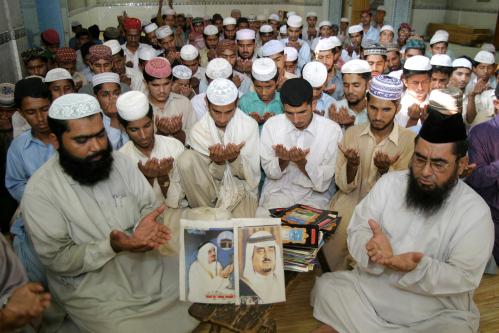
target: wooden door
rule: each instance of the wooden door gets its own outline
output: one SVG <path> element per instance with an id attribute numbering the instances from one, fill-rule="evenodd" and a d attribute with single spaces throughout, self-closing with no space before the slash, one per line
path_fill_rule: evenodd
<path id="1" fill-rule="evenodd" d="M 370 8 L 370 1 L 368 0 L 353 0 L 352 3 L 352 10 L 351 25 L 360 23 L 360 16 L 362 11 Z"/>

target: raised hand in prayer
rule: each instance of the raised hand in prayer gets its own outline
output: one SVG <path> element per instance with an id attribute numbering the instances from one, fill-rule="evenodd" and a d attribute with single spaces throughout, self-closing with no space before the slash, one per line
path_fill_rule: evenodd
<path id="1" fill-rule="evenodd" d="M 309 27 L 307 32 L 308 34 L 308 39 L 311 40 L 315 38 L 316 36 L 317 38 L 317 29 L 312 27 Z"/>
<path id="2" fill-rule="evenodd" d="M 263 120 L 264 118 L 263 122 L 267 121 L 270 118 L 276 115 L 272 112 L 265 112 L 263 115 Z"/>
<path id="3" fill-rule="evenodd" d="M 209 152 L 209 158 L 215 163 L 220 165 L 224 164 L 226 160 L 225 156 L 225 152 L 224 148 L 222 144 L 216 144 L 214 145 L 213 145 L 208 148 Z"/>
<path id="4" fill-rule="evenodd" d="M 167 157 L 169 158 L 164 158 L 158 161 L 159 163 L 158 178 L 164 178 L 169 176 L 169 174 L 173 167 L 174 159 L 173 157 Z"/>
<path id="5" fill-rule="evenodd" d="M 252 112 L 248 114 L 256 121 L 260 124 L 264 121 L 257 112 Z"/>
<path id="6" fill-rule="evenodd" d="M 480 94 L 487 89 L 488 89 L 488 81 L 482 78 L 479 78 L 476 83 L 472 92 L 472 96 L 475 96 Z"/>
<path id="7" fill-rule="evenodd" d="M 154 158 L 147 160 L 144 165 L 140 160 L 138 163 L 138 168 L 151 184 L 151 186 L 154 181 L 154 179 L 158 177 L 160 172 L 160 162 L 157 158 Z"/>
<path id="8" fill-rule="evenodd" d="M 120 77 L 120 82 L 124 83 L 130 86 L 131 84 L 131 78 L 130 78 L 125 74 L 121 74 Z"/>
<path id="9" fill-rule="evenodd" d="M 180 131 L 182 128 L 182 115 L 176 115 L 178 116 L 168 117 L 162 117 L 156 116 L 155 119 L 156 126 L 161 135 L 173 135 Z"/>
<path id="10" fill-rule="evenodd" d="M 275 150 L 275 154 L 280 160 L 285 161 L 290 161 L 290 158 L 288 150 L 281 144 L 276 144 L 278 145 L 273 145 L 273 149 Z"/>
<path id="11" fill-rule="evenodd" d="M 393 256 L 389 258 L 384 258 L 380 260 L 380 264 L 381 264 L 395 271 L 408 272 L 412 271 L 418 265 L 422 258 L 423 258 L 424 254 L 420 252 L 407 252 L 397 255 Z"/>
<path id="12" fill-rule="evenodd" d="M 175 50 L 167 50 L 166 55 L 167 60 L 172 64 L 177 60 L 180 59 L 180 53 Z"/>
<path id="13" fill-rule="evenodd" d="M 355 118 L 351 116 L 350 115 L 345 107 L 340 107 L 340 111 L 337 111 L 336 106 L 332 104 L 329 110 L 329 114 L 331 119 L 340 125 L 346 126 L 350 126 L 354 124 Z"/>
<path id="14" fill-rule="evenodd" d="M 424 120 L 424 113 L 425 109 L 419 106 L 419 105 L 415 103 L 408 107 L 408 113 L 409 119 L 407 122 L 406 127 L 411 127 L 417 125 L 417 124 L 420 119 Z"/>
<path id="15" fill-rule="evenodd" d="M 0 310 L 0 332 L 11 331 L 24 326 L 33 320 L 39 318 L 49 306 L 51 302 L 51 295 L 43 290 L 43 286 L 38 283 L 27 283 L 22 286 L 15 289 L 12 293 L 7 303 L 4 308 Z"/>
<path id="16" fill-rule="evenodd" d="M 345 147 L 341 144 L 339 144 L 338 147 L 343 154 L 347 160 L 347 163 L 349 166 L 357 168 L 359 166 L 360 162 L 360 156 L 357 150 L 353 148 L 347 148 Z"/>
<path id="17" fill-rule="evenodd" d="M 285 45 L 289 47 L 293 47 L 299 51 L 301 47 L 301 46 L 298 40 L 294 41 L 287 41 L 289 42 Z"/>
<path id="18" fill-rule="evenodd" d="M 296 147 L 292 147 L 288 152 L 289 156 L 289 160 L 296 163 L 300 163 L 305 162 L 306 164 L 306 157 L 307 155 L 310 151 L 310 149 L 304 149 Z"/>
<path id="19" fill-rule="evenodd" d="M 330 95 L 334 93 L 336 89 L 336 84 L 333 84 L 329 87 L 324 88 L 323 92 L 327 94 L 331 94 Z"/>
<path id="20" fill-rule="evenodd" d="M 225 146 L 225 150 L 226 158 L 230 163 L 234 162 L 238 157 L 242 148 L 245 144 L 245 142 L 241 142 L 240 144 L 236 144 L 230 143 Z"/>
<path id="21" fill-rule="evenodd" d="M 141 219 L 137 227 L 132 235 L 129 235 L 121 231 L 113 230 L 110 235 L 111 246 L 116 253 L 123 251 L 138 252 L 145 252 L 153 249 L 157 249 L 171 239 L 171 232 L 169 228 L 163 224 L 156 222 L 156 218 L 162 214 L 165 210 L 166 206 L 162 205 Z"/>
<path id="22" fill-rule="evenodd" d="M 235 84 L 237 88 L 239 88 L 241 84 L 241 78 L 237 75 L 233 75 L 232 80 L 234 84 Z"/>
<path id="23" fill-rule="evenodd" d="M 392 158 L 387 154 L 381 151 L 376 151 L 374 155 L 373 161 L 378 170 L 378 174 L 382 175 L 389 171 L 390 166 L 394 164 L 399 158 L 401 154 L 399 153 L 395 154 Z"/>
<path id="24" fill-rule="evenodd" d="M 378 264 L 383 264 L 381 260 L 387 259 L 392 257 L 393 255 L 391 244 L 387 236 L 382 232 L 381 228 L 377 222 L 373 219 L 369 219 L 368 223 L 371 229 L 373 235 L 371 239 L 366 243 L 366 247 L 367 253 L 371 261 Z"/>

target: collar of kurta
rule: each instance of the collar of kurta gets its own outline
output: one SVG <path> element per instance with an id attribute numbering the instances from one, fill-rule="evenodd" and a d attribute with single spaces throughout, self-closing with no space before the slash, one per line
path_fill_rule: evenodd
<path id="1" fill-rule="evenodd" d="M 398 146 L 399 140 L 399 125 L 396 123 L 394 123 L 394 126 L 387 138 L 396 146 Z M 373 138 L 374 138 L 374 134 L 372 133 L 370 123 L 367 123 L 364 130 L 362 131 L 360 135 L 367 135 Z"/>
<path id="2" fill-rule="evenodd" d="M 310 123 L 306 128 L 302 130 L 298 130 L 290 120 L 285 116 L 287 125 L 288 125 L 288 133 L 297 132 L 307 132 L 311 134 L 311 135 L 315 137 L 317 135 L 316 130 L 317 125 L 316 122 L 317 117 L 321 117 L 312 112 L 312 119 Z"/>

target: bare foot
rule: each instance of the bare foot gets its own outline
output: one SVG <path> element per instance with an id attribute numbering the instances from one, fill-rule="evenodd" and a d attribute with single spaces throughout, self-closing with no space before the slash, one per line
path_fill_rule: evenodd
<path id="1" fill-rule="evenodd" d="M 309 333 L 339 333 L 335 329 L 325 324 L 323 324 L 312 331 Z"/>

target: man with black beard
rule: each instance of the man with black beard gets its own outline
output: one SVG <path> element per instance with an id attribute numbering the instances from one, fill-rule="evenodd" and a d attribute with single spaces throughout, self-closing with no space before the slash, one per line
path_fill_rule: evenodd
<path id="1" fill-rule="evenodd" d="M 357 263 L 353 271 L 327 273 L 318 279 L 311 298 L 314 309 L 314 317 L 324 323 L 316 332 L 477 332 L 479 327 L 479 312 L 473 301 L 474 290 L 478 287 L 493 246 L 494 229 L 489 208 L 482 198 L 458 177 L 467 167 L 467 139 L 465 127 L 461 113 L 443 114 L 430 107 L 429 115 L 415 141 L 414 153 L 408 171 L 391 172 L 382 177 L 356 208 L 348 229 L 348 244 L 350 252 Z"/>
<path id="2" fill-rule="evenodd" d="M 47 277 L 55 302 L 66 310 L 78 331 L 91 332 L 157 332 L 167 326 L 176 332 L 190 332 L 197 324 L 187 313 L 188 304 L 178 303 L 178 263 L 176 257 L 163 257 L 155 250 L 170 240 L 170 230 L 155 220 L 165 210 L 157 201 L 150 185 L 133 163 L 120 153 L 113 153 L 106 134 L 98 101 L 94 97 L 84 94 L 67 94 L 57 99 L 49 108 L 48 121 L 52 133 L 51 138 L 58 151 L 30 180 L 25 190 L 22 205 L 26 226 L 35 249 L 47 271 Z"/>

